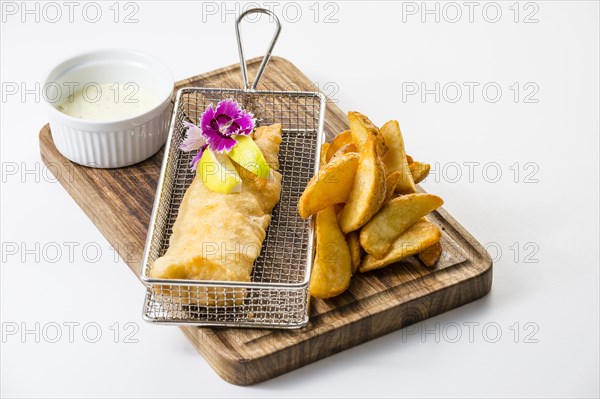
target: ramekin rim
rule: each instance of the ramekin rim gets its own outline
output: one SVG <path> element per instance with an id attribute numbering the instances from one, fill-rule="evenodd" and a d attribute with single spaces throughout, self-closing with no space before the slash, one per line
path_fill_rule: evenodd
<path id="1" fill-rule="evenodd" d="M 172 72 L 165 64 L 154 57 L 141 51 L 137 50 L 122 48 L 106 48 L 75 54 L 65 59 L 51 68 L 44 81 L 44 88 L 49 82 L 51 77 L 56 74 L 57 70 L 62 66 L 78 58 L 82 58 L 92 56 L 100 56 L 103 54 L 117 53 L 132 54 L 146 58 L 162 69 L 168 77 L 170 90 L 161 97 L 159 102 L 154 106 L 139 114 L 125 118 L 102 121 L 92 120 L 73 117 L 60 111 L 50 102 L 45 97 L 43 101 L 54 119 L 57 119 L 69 125 L 76 125 L 89 127 L 84 130 L 94 130 L 98 129 L 102 130 L 127 123 L 131 123 L 135 125 L 155 117 L 163 111 L 166 103 L 171 101 L 175 84 Z"/>

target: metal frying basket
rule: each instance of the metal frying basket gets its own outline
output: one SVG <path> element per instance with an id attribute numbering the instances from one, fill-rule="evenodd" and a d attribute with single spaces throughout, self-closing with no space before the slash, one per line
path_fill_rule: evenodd
<path id="1" fill-rule="evenodd" d="M 323 129 L 325 109 L 325 97 L 317 92 L 281 91 L 261 91 L 255 89 L 263 73 L 281 29 L 280 21 L 270 10 L 250 9 L 239 16 L 236 22 L 236 31 L 244 89 L 184 88 L 178 91 L 151 219 L 142 264 L 141 278 L 147 287 L 143 311 L 143 318 L 150 322 L 210 326 L 289 328 L 300 328 L 308 323 L 309 296 L 308 287 L 312 263 L 314 238 L 312 222 L 300 218 L 296 208 L 298 200 L 308 181 L 318 169 L 318 149 L 323 140 Z M 193 154 L 181 151 L 179 146 L 185 136 L 184 122 L 197 122 L 205 108 L 227 98 L 232 98 L 254 113 L 258 126 L 278 123 L 282 125 L 282 141 L 279 154 L 280 170 L 283 176 L 280 202 L 274 209 L 260 255 L 255 262 L 250 282 L 178 280 L 150 278 L 150 270 L 155 260 L 166 252 L 180 203 L 195 174 L 188 168 Z M 249 84 L 240 31 L 240 22 L 251 13 L 267 14 L 276 21 L 276 30 L 253 84 Z"/>

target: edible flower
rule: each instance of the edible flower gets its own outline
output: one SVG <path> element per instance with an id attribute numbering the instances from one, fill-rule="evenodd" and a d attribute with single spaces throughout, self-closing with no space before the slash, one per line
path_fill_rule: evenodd
<path id="1" fill-rule="evenodd" d="M 249 135 L 252 131 L 255 124 L 255 120 L 252 113 L 247 112 L 240 108 L 236 102 L 230 99 L 219 102 L 215 110 L 211 104 L 201 116 L 201 128 L 211 150 L 220 153 L 227 152 L 233 148 L 237 142 L 232 136 L 235 135 Z"/>
<path id="2" fill-rule="evenodd" d="M 204 150 L 208 148 L 214 152 L 219 153 L 227 153 L 236 146 L 237 142 L 234 136 L 243 135 L 248 135 L 253 131 L 256 121 L 253 114 L 244 110 L 232 99 L 220 101 L 215 108 L 212 103 L 203 113 L 200 119 L 200 127 L 188 122 L 183 122 L 187 129 L 185 138 L 180 146 L 181 150 L 188 152 L 195 150 L 200 150 L 193 158 L 191 162 L 191 169 L 195 170 Z"/>
<path id="3" fill-rule="evenodd" d="M 187 128 L 186 135 L 181 145 L 180 144 L 180 149 L 186 152 L 189 152 L 194 150 L 199 149 L 206 144 L 206 141 L 202 134 L 201 129 L 197 126 L 191 123 L 187 122 L 183 122 L 183 125 Z"/>

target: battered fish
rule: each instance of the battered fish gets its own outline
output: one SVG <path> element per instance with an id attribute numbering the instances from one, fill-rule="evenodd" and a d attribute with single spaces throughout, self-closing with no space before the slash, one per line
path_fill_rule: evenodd
<path id="1" fill-rule="evenodd" d="M 201 280 L 250 281 L 253 265 L 259 255 L 271 218 L 271 212 L 280 199 L 282 177 L 278 170 L 279 166 L 278 157 L 282 129 L 280 123 L 264 127 L 258 127 L 254 132 L 254 140 L 271 168 L 271 176 L 265 180 L 235 165 L 243 181 L 240 193 L 222 194 L 211 191 L 203 183 L 200 174 L 196 175 L 186 192 L 181 203 L 166 253 L 155 261 L 150 272 L 151 278 Z M 210 299 L 202 302 L 210 305 L 216 299 L 213 294 Z"/>

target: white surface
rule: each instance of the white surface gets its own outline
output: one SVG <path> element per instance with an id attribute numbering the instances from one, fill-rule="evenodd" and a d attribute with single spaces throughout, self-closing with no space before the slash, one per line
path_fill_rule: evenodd
<path id="1" fill-rule="evenodd" d="M 496 256 L 492 293 L 476 302 L 344 352 L 256 386 L 240 388 L 221 381 L 178 329 L 145 324 L 140 317 L 143 287 L 67 193 L 40 163 L 37 134 L 46 119 L 34 97 L 5 96 L 8 82 L 34 87 L 54 65 L 72 54 L 105 47 L 130 47 L 152 54 L 168 64 L 177 80 L 237 62 L 233 22 L 235 11 L 225 17 L 208 16 L 203 24 L 202 4 L 189 2 L 140 2 L 135 24 L 114 23 L 110 3 L 102 3 L 103 18 L 96 24 L 85 22 L 78 7 L 70 24 L 65 8 L 61 23 L 35 22 L 30 14 L 25 23 L 3 11 L 1 35 L 3 97 L 1 113 L 2 217 L 1 319 L 3 328 L 45 326 L 46 337 L 36 344 L 34 335 L 4 337 L 1 349 L 1 396 L 238 397 L 307 396 L 534 396 L 599 396 L 598 150 L 599 122 L 599 8 L 597 2 L 539 2 L 520 6 L 519 20 L 537 8 L 538 23 L 515 23 L 511 3 L 501 3 L 502 17 L 497 24 L 484 21 L 481 11 L 487 3 L 477 3 L 471 24 L 464 3 L 460 22 L 448 23 L 455 15 L 448 6 L 437 24 L 429 14 L 423 24 L 419 14 L 402 16 L 402 4 L 337 3 L 336 23 L 323 23 L 323 18 L 336 9 L 321 3 L 317 24 L 311 2 L 301 5 L 302 16 L 296 24 L 291 6 L 275 54 L 289 59 L 330 94 L 344 110 L 359 109 L 380 124 L 393 117 L 400 121 L 409 153 L 445 172 L 428 179 L 425 188 L 444 197 L 446 208 Z M 454 92 L 447 91 L 437 104 L 431 94 L 423 102 L 413 95 L 402 101 L 403 81 L 405 90 L 425 82 L 429 88 L 454 82 L 465 89 L 462 101 L 451 103 Z M 476 89 L 471 103 L 464 82 L 497 83 L 504 93 L 497 103 L 488 103 Z M 271 31 L 245 28 L 248 57 L 261 54 Z M 536 103 L 523 103 L 523 95 L 536 88 L 530 85 L 515 104 L 510 86 L 515 82 L 537 84 Z M 86 322 L 97 322 L 104 334 L 97 344 L 85 342 L 80 329 Z M 136 343 L 123 343 L 125 322 L 137 323 Z M 493 326 L 482 334 L 485 323 L 496 323 L 503 334 L 495 344 Z M 67 322 L 80 322 L 71 344 L 68 339 Z M 114 343 L 110 325 L 121 323 L 119 343 Z M 41 250 L 10 255 L 15 244 L 29 250 L 37 245 Z M 61 325 L 63 336 L 59 343 L 48 343 L 57 333 L 53 322 Z M 464 162 L 480 162 L 471 180 Z M 524 343 L 526 333 L 536 330 L 537 343 Z M 454 181 L 454 161 L 462 166 L 462 178 Z M 517 161 L 521 172 L 517 184 L 510 166 Z M 468 323 L 480 323 L 470 341 Z M 496 166 L 503 172 L 498 182 L 492 183 Z M 422 5 L 418 2 L 403 5 L 408 12 Z M 461 326 L 462 336 L 454 344 L 456 325 Z M 522 182 L 530 171 L 538 183 Z M 517 259 L 511 247 L 516 241 L 521 250 Z M 537 247 L 539 251 L 527 263 L 525 256 Z M 520 334 L 515 344 L 514 323 L 519 323 Z M 66 249 L 76 244 L 72 260 Z M 103 252 L 95 263 L 96 246 Z M 440 334 L 425 334 L 439 326 Z M 63 254 L 53 263 L 58 248 Z M 495 17 L 488 5 L 488 19 Z"/>

